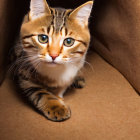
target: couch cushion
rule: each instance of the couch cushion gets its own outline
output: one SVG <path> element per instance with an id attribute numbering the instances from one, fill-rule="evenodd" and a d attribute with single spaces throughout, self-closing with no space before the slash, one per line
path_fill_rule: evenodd
<path id="1" fill-rule="evenodd" d="M 140 140 L 140 98 L 131 86 L 127 81 L 120 73 L 107 63 L 95 53 L 90 53 L 88 59 L 89 64 L 84 67 L 83 72 L 86 78 L 87 85 L 84 89 L 75 90 L 68 92 L 65 96 L 65 100 L 68 105 L 70 105 L 72 111 L 72 115 L 71 119 L 61 123 L 48 121 L 46 118 L 39 114 L 28 105 L 19 95 L 19 93 L 16 93 L 11 81 L 7 79 L 4 83 L 2 87 L 0 87 L 0 140 L 65 140 L 105 140 L 118 140 L 122 139 L 133 140 Z"/>
<path id="2" fill-rule="evenodd" d="M 139 93 L 140 91 L 140 0 L 135 0 L 137 1 L 131 0 L 106 0 L 108 1 L 102 0 L 96 0 L 95 3 L 94 12 L 93 10 L 94 18 L 93 27 L 94 37 L 93 41 L 94 47 L 101 56 L 103 57 L 120 71 L 129 81 L 135 88 Z"/>

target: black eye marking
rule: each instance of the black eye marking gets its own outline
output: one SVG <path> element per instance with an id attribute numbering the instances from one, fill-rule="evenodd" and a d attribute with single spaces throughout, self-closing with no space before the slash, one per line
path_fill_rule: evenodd
<path id="1" fill-rule="evenodd" d="M 48 43 L 49 39 L 47 35 L 41 34 L 39 35 L 38 36 L 38 41 L 43 44 L 44 44 Z"/>
<path id="2" fill-rule="evenodd" d="M 70 38 L 66 38 L 63 43 L 66 47 L 70 47 L 74 44 L 75 40 L 76 39 Z"/>

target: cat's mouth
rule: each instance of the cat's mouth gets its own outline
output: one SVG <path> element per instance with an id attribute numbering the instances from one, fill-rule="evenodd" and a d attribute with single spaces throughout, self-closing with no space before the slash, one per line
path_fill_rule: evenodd
<path id="1" fill-rule="evenodd" d="M 58 63 L 57 63 L 53 61 L 54 62 L 47 62 L 47 64 L 54 65 L 58 65 Z"/>
<path id="2" fill-rule="evenodd" d="M 60 65 L 59 63 L 53 61 L 51 62 L 44 61 L 44 62 L 47 66 L 51 66 L 54 67 Z"/>

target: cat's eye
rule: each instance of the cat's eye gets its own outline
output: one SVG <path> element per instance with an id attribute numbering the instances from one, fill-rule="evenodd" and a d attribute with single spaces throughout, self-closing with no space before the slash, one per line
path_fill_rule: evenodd
<path id="1" fill-rule="evenodd" d="M 65 39 L 63 44 L 67 47 L 71 47 L 74 43 L 76 41 L 72 38 L 67 38 Z"/>
<path id="2" fill-rule="evenodd" d="M 48 43 L 49 38 L 48 37 L 47 35 L 41 34 L 42 35 L 38 35 L 38 41 L 43 44 Z"/>

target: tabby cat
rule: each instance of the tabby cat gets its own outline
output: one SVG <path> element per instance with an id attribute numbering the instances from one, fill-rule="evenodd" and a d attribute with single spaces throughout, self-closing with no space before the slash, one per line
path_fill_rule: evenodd
<path id="1" fill-rule="evenodd" d="M 70 118 L 71 114 L 70 108 L 64 103 L 63 95 L 69 86 L 70 87 L 74 83 L 79 89 L 84 83 L 84 79 L 78 75 L 80 69 L 83 67 L 90 40 L 90 35 L 88 27 L 88 21 L 91 11 L 93 3 L 92 1 L 89 1 L 74 10 L 70 9 L 56 8 L 52 8 L 47 4 L 46 0 L 31 0 L 29 13 L 25 16 L 21 27 L 20 34 L 19 38 L 14 49 L 16 57 L 15 64 L 14 66 L 16 70 L 14 74 L 18 77 L 18 85 L 22 92 L 40 112 L 50 120 L 55 121 L 62 121 Z"/>

